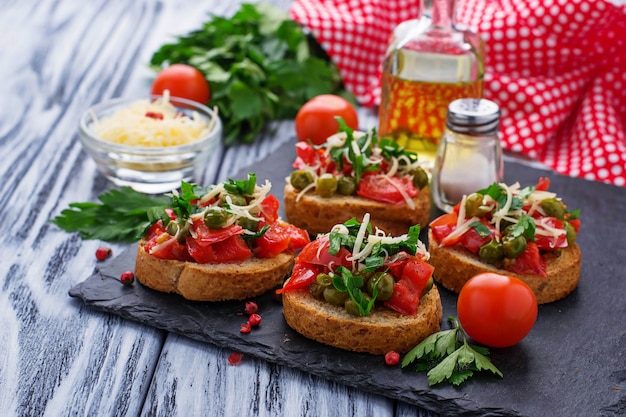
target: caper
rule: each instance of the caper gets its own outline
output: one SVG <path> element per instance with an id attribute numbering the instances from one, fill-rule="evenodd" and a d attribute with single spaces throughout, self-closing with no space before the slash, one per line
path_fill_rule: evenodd
<path id="1" fill-rule="evenodd" d="M 502 244 L 504 256 L 511 259 L 516 258 L 522 254 L 525 250 L 527 245 L 526 237 L 522 236 L 513 237 L 509 235 L 503 238 Z"/>
<path id="2" fill-rule="evenodd" d="M 420 190 L 427 186 L 429 182 L 429 178 L 428 175 L 424 169 L 420 167 L 417 167 L 413 172 L 413 185 Z"/>
<path id="3" fill-rule="evenodd" d="M 548 216 L 554 217 L 561 220 L 564 218 L 565 212 L 565 208 L 562 202 L 555 198 L 549 198 L 542 200 L 541 205 L 542 208 Z"/>
<path id="4" fill-rule="evenodd" d="M 566 237 L 568 245 L 572 245 L 575 242 L 577 234 L 574 228 L 569 222 L 565 221 L 563 224 L 566 232 Z"/>
<path id="5" fill-rule="evenodd" d="M 188 222 L 170 221 L 167 226 L 167 233 L 172 236 L 177 236 L 177 241 L 182 244 L 184 244 L 187 236 L 190 234 L 190 226 Z"/>
<path id="6" fill-rule="evenodd" d="M 309 290 L 312 297 L 316 299 L 323 299 L 323 293 L 326 287 L 318 284 L 314 283 L 309 286 Z"/>
<path id="7" fill-rule="evenodd" d="M 170 221 L 168 224 L 166 229 L 168 234 L 171 236 L 176 236 L 180 228 L 178 223 L 174 221 Z"/>
<path id="8" fill-rule="evenodd" d="M 348 298 L 348 294 L 345 292 L 341 292 L 331 286 L 332 287 L 326 287 L 323 292 L 323 296 L 326 302 L 331 303 L 329 304 L 340 306 L 344 304 L 346 299 Z"/>
<path id="9" fill-rule="evenodd" d="M 337 192 L 342 195 L 352 195 L 356 193 L 357 186 L 356 182 L 356 178 L 349 176 L 340 176 L 337 181 Z"/>
<path id="10" fill-rule="evenodd" d="M 336 193 L 337 189 L 337 178 L 330 174 L 324 174 L 318 178 L 316 184 L 316 193 L 322 197 L 326 198 L 331 197 Z"/>
<path id="11" fill-rule="evenodd" d="M 356 316 L 360 316 L 361 314 L 358 306 L 356 302 L 349 298 L 344 302 L 344 307 L 349 314 Z"/>
<path id="12" fill-rule="evenodd" d="M 258 229 L 259 222 L 257 220 L 251 219 L 247 217 L 241 217 L 237 220 L 237 224 L 243 228 L 251 231 L 256 232 Z"/>
<path id="13" fill-rule="evenodd" d="M 244 206 L 248 204 L 246 199 L 245 196 L 238 194 L 233 194 L 227 193 L 229 194 L 225 194 L 221 195 L 219 200 L 218 201 L 218 206 L 223 207 L 224 207 L 231 204 L 233 205 L 240 206 Z M 231 198 L 230 199 L 230 203 L 228 202 L 227 197 Z"/>
<path id="14" fill-rule="evenodd" d="M 290 183 L 296 190 L 301 190 L 305 188 L 312 183 L 313 183 L 314 179 L 313 175 L 310 171 L 304 170 L 296 170 L 291 173 L 290 179 Z"/>
<path id="15" fill-rule="evenodd" d="M 226 222 L 231 215 L 222 207 L 210 207 L 205 211 L 204 216 L 204 221 L 205 225 L 209 228 L 216 229 L 220 228 L 225 225 Z"/>
<path id="16" fill-rule="evenodd" d="M 316 282 L 317 284 L 322 286 L 327 287 L 331 286 L 333 281 L 332 277 L 328 274 L 324 273 L 319 273 L 316 278 Z"/>
<path id="17" fill-rule="evenodd" d="M 472 193 L 466 197 L 465 204 L 466 215 L 469 217 L 473 217 L 475 216 L 480 217 L 484 215 L 490 211 L 490 208 L 484 205 L 483 202 L 484 197 L 483 194 L 477 193 Z"/>
<path id="18" fill-rule="evenodd" d="M 483 244 L 480 248 L 478 253 L 481 260 L 487 263 L 494 264 L 498 263 L 504 256 L 504 252 L 502 243 L 498 242 L 494 238 L 487 243 Z"/>
<path id="19" fill-rule="evenodd" d="M 393 294 L 394 289 L 395 285 L 395 281 L 392 275 L 388 273 L 384 273 L 372 277 L 367 281 L 366 286 L 366 290 L 368 293 L 373 295 L 374 288 L 375 284 L 378 292 L 376 299 L 380 301 L 385 301 L 389 299 Z"/>

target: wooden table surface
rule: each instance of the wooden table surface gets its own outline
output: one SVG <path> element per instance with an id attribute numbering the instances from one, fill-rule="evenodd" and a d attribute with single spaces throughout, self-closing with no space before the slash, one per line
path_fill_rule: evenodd
<path id="1" fill-rule="evenodd" d="M 1 170 L 0 216 L 2 220 L 0 278 L 0 415 L 7 416 L 338 416 L 434 416 L 410 405 L 341 385 L 299 371 L 247 357 L 239 366 L 228 366 L 228 351 L 93 310 L 68 295 L 68 290 L 89 276 L 96 266 L 95 251 L 102 242 L 85 241 L 50 224 L 49 220 L 74 201 L 95 201 L 99 194 L 113 186 L 98 173 L 79 143 L 76 126 L 80 115 L 90 105 L 112 97 L 148 94 L 153 74 L 146 66 L 152 54 L 163 43 L 196 28 L 207 19 L 209 12 L 226 16 L 238 9 L 240 1 L 138 0 L 134 1 L 8 0 L 0 2 L 0 147 L 3 158 Z M 205 185 L 222 180 L 269 154 L 294 136 L 292 120 L 274 125 L 276 132 L 260 138 L 251 146 L 222 149 L 198 182 Z M 376 116 L 361 109 L 363 125 L 372 126 Z M 273 1 L 287 10 L 290 1 Z M 128 246 L 113 244 L 116 254 Z"/>

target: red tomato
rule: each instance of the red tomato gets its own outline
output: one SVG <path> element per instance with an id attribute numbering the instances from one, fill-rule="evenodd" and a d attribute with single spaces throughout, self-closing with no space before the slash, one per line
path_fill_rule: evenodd
<path id="1" fill-rule="evenodd" d="M 557 248 L 564 248 L 568 246 L 566 235 L 564 233 L 556 237 L 539 234 L 535 234 L 535 242 L 540 250 L 553 250 Z M 553 217 L 546 217 L 544 221 L 546 222 L 548 226 L 554 228 L 563 230 L 564 228 L 562 221 Z M 540 224 L 537 224 L 537 229 L 541 228 Z"/>
<path id="2" fill-rule="evenodd" d="M 295 130 L 299 141 L 310 142 L 317 145 L 325 143 L 328 137 L 338 132 L 339 126 L 334 117 L 341 117 L 349 127 L 354 130 L 358 129 L 358 116 L 356 111 L 352 104 L 347 100 L 339 96 L 331 94 L 323 94 L 313 98 L 303 105 L 298 112 L 295 119 Z"/>
<path id="3" fill-rule="evenodd" d="M 174 64 L 165 68 L 158 74 L 153 82 L 151 92 L 154 95 L 162 95 L 165 90 L 169 90 L 170 96 L 183 98 L 195 101 L 204 104 L 208 103 L 211 97 L 209 84 L 203 74 L 197 68 L 184 64 Z"/>
<path id="4" fill-rule="evenodd" d="M 351 262 L 345 259 L 352 254 L 342 246 L 335 255 L 329 253 L 328 251 L 330 244 L 328 236 L 322 236 L 304 247 L 298 256 L 296 260 L 297 263 L 303 263 L 313 265 L 323 266 L 327 272 L 332 265 L 333 270 L 341 266 L 351 269 Z"/>
<path id="5" fill-rule="evenodd" d="M 304 247 L 310 240 L 307 232 L 290 224 L 274 223 L 270 227 L 260 238 L 256 240 L 256 244 L 255 255 L 261 258 L 273 257 L 287 250 L 295 251 Z"/>
<path id="6" fill-rule="evenodd" d="M 454 212 L 444 214 L 430 222 L 429 226 L 431 230 L 436 241 L 440 242 L 447 236 L 456 228 L 456 224 L 458 220 L 458 214 Z"/>
<path id="7" fill-rule="evenodd" d="M 469 336 L 477 342 L 490 347 L 499 348 L 513 346 L 522 340 L 531 330 L 536 320 L 538 309 L 536 298 L 530 287 L 522 281 L 513 277 L 492 273 L 482 273 L 473 277 L 465 283 L 460 292 L 457 303 L 458 318 L 462 327 Z"/>
<path id="8" fill-rule="evenodd" d="M 525 251 L 511 262 L 507 267 L 509 271 L 521 274 L 536 274 L 546 277 L 546 266 L 545 262 L 541 257 L 537 244 L 533 242 L 528 242 Z"/>
<path id="9" fill-rule="evenodd" d="M 171 237 L 165 242 L 157 243 L 157 237 L 155 236 L 143 246 L 145 251 L 151 255 L 161 259 L 180 260 L 187 261 L 192 259 L 188 251 L 187 247 L 183 244 L 178 243 L 177 238 Z"/>
<path id="10" fill-rule="evenodd" d="M 382 174 L 378 175 L 374 174 L 363 176 L 360 181 L 356 192 L 359 196 L 373 200 L 383 202 L 394 204 L 401 204 L 405 202 L 403 195 L 397 189 L 402 188 L 409 197 L 414 198 L 419 192 L 412 183 L 412 180 L 408 177 L 399 178 L 394 176 L 390 178 Z"/>
<path id="11" fill-rule="evenodd" d="M 417 314 L 420 298 L 425 287 L 433 273 L 434 267 L 427 263 L 414 258 L 407 261 L 402 270 L 400 278 L 396 283 L 391 298 L 384 302 L 386 306 L 402 314 L 413 316 Z"/>
<path id="12" fill-rule="evenodd" d="M 461 241 L 464 247 L 474 253 L 478 252 L 481 246 L 487 243 L 492 240 L 495 235 L 495 230 L 493 226 L 487 221 L 484 219 L 479 220 L 489 229 L 489 235 L 483 237 L 478 233 L 474 227 L 472 227 L 466 232 L 462 236 Z"/>
<path id="13" fill-rule="evenodd" d="M 225 228 L 215 229 L 211 229 L 207 227 L 202 219 L 197 219 L 192 224 L 194 238 L 189 238 L 194 240 L 201 246 L 205 246 L 213 244 L 217 242 L 225 240 L 231 236 L 243 234 L 243 229 L 241 226 L 233 224 Z"/>
<path id="14" fill-rule="evenodd" d="M 287 283 L 284 287 L 276 291 L 277 294 L 290 290 L 304 289 L 308 289 L 310 284 L 314 282 L 318 274 L 322 272 L 321 268 L 319 266 L 307 264 L 302 264 L 296 263 L 293 269 L 292 274 Z"/>
<path id="15" fill-rule="evenodd" d="M 273 194 L 268 194 L 261 203 L 261 211 L 266 223 L 272 223 L 276 221 L 278 217 L 278 211 L 280 202 L 278 200 Z"/>
<path id="16" fill-rule="evenodd" d="M 190 254 L 197 263 L 217 263 L 238 262 L 243 261 L 251 257 L 252 253 L 250 249 L 240 235 L 233 235 L 224 240 L 219 241 L 209 245 L 202 246 L 195 240 L 191 238 L 187 238 L 187 246 Z"/>

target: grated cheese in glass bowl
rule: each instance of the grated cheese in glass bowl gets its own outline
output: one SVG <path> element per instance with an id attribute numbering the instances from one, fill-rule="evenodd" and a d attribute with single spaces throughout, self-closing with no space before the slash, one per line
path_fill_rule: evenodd
<path id="1" fill-rule="evenodd" d="M 142 193 L 155 194 L 171 191 L 180 186 L 181 181 L 193 181 L 205 166 L 209 157 L 216 149 L 221 139 L 222 125 L 216 110 L 212 110 L 202 104 L 181 98 L 171 97 L 167 93 L 162 96 L 151 96 L 145 99 L 117 98 L 98 104 L 88 109 L 81 118 L 79 124 L 79 136 L 84 147 L 94 160 L 99 171 L 118 186 L 129 186 Z"/>

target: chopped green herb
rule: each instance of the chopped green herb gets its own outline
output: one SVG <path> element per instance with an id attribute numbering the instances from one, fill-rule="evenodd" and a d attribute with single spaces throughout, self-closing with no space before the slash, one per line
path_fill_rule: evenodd
<path id="1" fill-rule="evenodd" d="M 430 386 L 446 381 L 455 385 L 459 385 L 472 376 L 476 371 L 487 370 L 501 377 L 502 373 L 493 365 L 488 357 L 489 352 L 487 348 L 468 344 L 466 335 L 455 317 L 449 317 L 452 328 L 448 330 L 438 332 L 428 337 L 406 354 L 402 361 L 402 368 L 412 365 L 419 371 L 427 371 L 428 381 Z"/>

